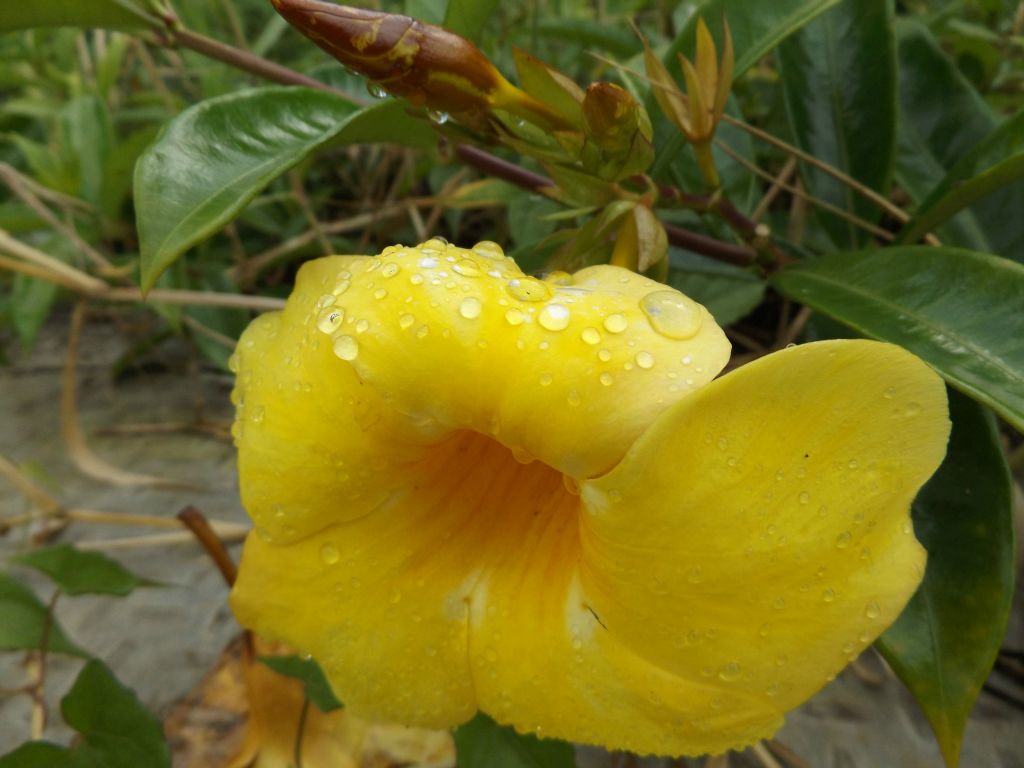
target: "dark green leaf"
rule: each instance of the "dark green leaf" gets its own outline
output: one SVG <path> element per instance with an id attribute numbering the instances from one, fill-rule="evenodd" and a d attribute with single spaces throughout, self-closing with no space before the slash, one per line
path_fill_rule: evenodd
<path id="1" fill-rule="evenodd" d="M 837 4 L 838 0 L 774 0 L 770 2 L 752 2 L 748 0 L 705 0 L 699 3 L 680 34 L 671 45 L 664 59 L 667 65 L 675 65 L 676 53 L 682 53 L 692 60 L 694 56 L 697 18 L 703 16 L 721 51 L 721 19 L 726 16 L 731 31 L 736 56 L 734 79 L 738 78 L 751 66 L 785 39 L 828 8 Z"/>
<path id="2" fill-rule="evenodd" d="M 100 27 L 116 29 L 142 29 L 159 26 L 159 20 L 145 12 L 143 3 L 126 0 L 41 0 L 37 2 L 16 2 L 7 0 L 0 7 L 0 32 L 5 32 L 36 27 L 70 26 L 79 27 Z"/>
<path id="3" fill-rule="evenodd" d="M 847 0 L 819 16 L 783 42 L 777 51 L 785 99 L 795 143 L 804 151 L 838 169 L 874 191 L 887 191 L 896 145 L 896 63 L 891 0 Z M 843 183 L 805 164 L 801 169 L 809 191 L 815 196 L 873 223 L 878 219 L 880 209 Z M 868 235 L 850 222 L 831 214 L 821 213 L 821 220 L 832 240 L 844 251 L 864 245 Z"/>
<path id="4" fill-rule="evenodd" d="M 759 304 L 764 294 L 765 284 L 747 270 L 703 257 L 699 255 L 674 248 L 670 250 L 670 267 L 668 284 L 702 304 L 710 311 L 719 325 L 727 326 L 742 318 Z"/>
<path id="5" fill-rule="evenodd" d="M 47 742 L 36 741 L 25 743 L 0 758 L 0 768 L 72 768 L 72 754 L 67 748 Z"/>
<path id="6" fill-rule="evenodd" d="M 10 557 L 10 562 L 35 569 L 47 575 L 68 595 L 93 594 L 126 595 L 139 586 L 154 586 L 155 582 L 137 577 L 115 560 L 102 553 L 82 551 L 67 543 L 37 549 Z"/>
<path id="7" fill-rule="evenodd" d="M 473 41 L 479 41 L 480 34 L 486 23 L 491 17 L 498 4 L 497 0 L 448 0 L 447 6 L 442 26 L 451 31 Z"/>
<path id="8" fill-rule="evenodd" d="M 934 367 L 950 384 L 991 407 L 1018 429 L 1024 430 L 1024 328 L 1024 266 L 991 255 L 956 249 L 904 246 L 868 252 L 835 255 L 800 264 L 778 273 L 772 280 L 779 291 L 854 328 L 868 336 L 902 345 Z"/>
<path id="9" fill-rule="evenodd" d="M 499 725 L 486 715 L 480 713 L 470 721 L 458 727 L 454 732 L 457 757 L 457 768 L 573 768 L 575 764 L 574 750 L 570 744 L 555 740 L 541 740 L 532 735 L 520 734 L 510 727 Z"/>
<path id="10" fill-rule="evenodd" d="M 82 740 L 73 750 L 76 766 L 103 768 L 170 768 L 171 762 L 170 752 L 164 740 L 160 723 L 155 716 L 140 703 L 135 693 L 121 684 L 104 664 L 92 659 L 83 668 L 71 689 L 61 702 L 61 709 L 66 723 L 82 735 Z"/>
<path id="11" fill-rule="evenodd" d="M 0 616 L 4 617 L 0 623 L 0 650 L 29 650 L 41 648 L 47 622 L 47 607 L 37 598 L 33 592 L 6 573 L 0 572 Z M 89 658 L 89 653 L 70 641 L 54 618 L 49 623 L 47 651 Z"/>
<path id="12" fill-rule="evenodd" d="M 919 494 L 913 505 L 914 531 L 929 553 L 924 581 L 896 623 L 878 641 L 879 649 L 914 695 L 933 727 L 948 766 L 956 766 L 967 717 L 992 667 L 1005 631 L 1013 596 L 1014 558 L 1011 482 L 995 421 L 987 411 L 956 392 L 950 392 L 950 407 L 953 426 L 948 452 L 942 466 Z"/>
<path id="13" fill-rule="evenodd" d="M 205 101 L 178 115 L 136 164 L 134 191 L 141 252 L 141 285 L 147 292 L 161 273 L 185 251 L 229 222 L 262 188 L 317 149 L 327 145 L 363 142 L 395 142 L 423 146 L 436 140 L 428 124 L 408 116 L 401 101 L 391 100 L 360 110 L 338 96 L 306 88 L 270 87 L 243 91 Z"/>
<path id="14" fill-rule="evenodd" d="M 990 107 L 944 52 L 927 28 L 914 23 L 901 22 L 897 26 L 899 36 L 900 92 L 899 151 L 896 178 L 915 202 L 922 203 L 934 192 L 935 183 L 960 165 L 961 178 L 968 178 L 1020 149 L 1020 131 L 1014 135 L 1013 124 L 997 131 L 998 122 Z M 1024 185 L 1016 184 L 1001 189 L 958 214 L 938 231 L 939 236 L 950 243 L 1005 256 L 1024 262 L 1024 233 L 1017 220 L 1017 212 L 1024 208 Z"/>
<path id="15" fill-rule="evenodd" d="M 275 656 L 259 657 L 260 661 L 279 674 L 299 680 L 303 683 L 306 697 L 322 712 L 328 712 L 339 709 L 343 706 L 342 702 L 336 697 L 322 670 L 315 660 L 301 658 L 292 654 L 291 656 Z"/>

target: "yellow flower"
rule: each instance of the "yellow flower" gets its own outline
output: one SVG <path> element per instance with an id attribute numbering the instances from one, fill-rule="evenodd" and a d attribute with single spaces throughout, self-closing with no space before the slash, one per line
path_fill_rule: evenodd
<path id="1" fill-rule="evenodd" d="M 768 736 L 782 724 L 784 712 L 810 697 L 896 618 L 920 581 L 926 555 L 911 532 L 909 502 L 943 457 L 949 427 L 944 387 L 932 370 L 900 348 L 868 341 L 826 341 L 774 353 L 712 382 L 728 358 L 729 344 L 706 309 L 679 293 L 618 267 L 598 266 L 540 281 L 526 276 L 491 242 L 466 251 L 434 239 L 416 248 L 391 247 L 378 257 L 328 257 L 305 264 L 284 311 L 257 319 L 242 337 L 237 355 L 236 430 L 243 502 L 257 527 L 247 542 L 231 605 L 244 626 L 312 653 L 355 714 L 436 728 L 457 725 L 481 710 L 522 731 L 639 752 L 675 755 L 722 751 Z"/>

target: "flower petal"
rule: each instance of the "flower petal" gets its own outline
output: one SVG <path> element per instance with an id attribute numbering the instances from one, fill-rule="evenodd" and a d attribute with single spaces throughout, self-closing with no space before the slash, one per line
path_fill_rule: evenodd
<path id="1" fill-rule="evenodd" d="M 925 553 L 912 534 L 909 510 L 912 498 L 941 462 L 949 430 L 945 390 L 939 377 L 916 358 L 898 347 L 865 341 L 836 341 L 805 345 L 767 356 L 719 379 L 661 416 L 610 474 L 583 485 L 583 594 L 611 633 L 638 655 L 679 677 L 751 697 L 750 712 L 782 712 L 805 700 L 836 674 L 898 616 L 922 577 Z"/>
<path id="2" fill-rule="evenodd" d="M 439 432 L 464 428 L 490 435 L 516 451 L 580 478 L 604 472 L 617 462 L 625 448 L 662 410 L 713 378 L 728 359 L 729 343 L 706 309 L 676 291 L 622 269 L 608 266 L 592 267 L 572 276 L 560 272 L 543 281 L 526 276 L 492 243 L 482 243 L 467 251 L 434 239 L 416 248 L 391 247 L 375 258 L 331 259 L 337 280 L 322 287 L 345 313 L 341 324 L 326 331 L 335 350 L 390 407 Z M 301 276 L 297 290 L 309 291 L 309 281 Z"/>

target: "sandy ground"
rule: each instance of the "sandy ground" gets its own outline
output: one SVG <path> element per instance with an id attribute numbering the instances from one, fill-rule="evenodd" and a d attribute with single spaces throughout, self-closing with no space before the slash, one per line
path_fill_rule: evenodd
<path id="1" fill-rule="evenodd" d="M 84 330 L 79 376 L 81 418 L 91 446 L 102 457 L 122 468 L 196 483 L 202 490 L 164 490 L 116 487 L 84 476 L 70 463 L 60 437 L 60 375 L 66 340 L 66 324 L 57 320 L 46 328 L 33 353 L 0 370 L 0 452 L 37 473 L 51 492 L 70 506 L 114 512 L 134 512 L 171 517 L 185 505 L 195 505 L 211 518 L 246 521 L 238 502 L 232 445 L 203 435 L 106 435 L 95 431 L 131 423 L 182 421 L 193 412 L 197 379 L 187 375 L 187 362 L 180 345 L 163 346 L 154 358 L 160 364 L 112 384 L 110 369 L 131 341 L 109 321 L 91 320 Z M 82 597 L 62 598 L 56 613 L 69 636 L 99 656 L 158 713 L 164 713 L 200 680 L 239 629 L 226 606 L 224 582 L 198 545 L 188 544 L 109 551 L 138 574 L 170 584 L 167 588 L 140 590 L 125 599 Z M 791 716 L 777 738 L 815 768 L 907 767 L 942 765 L 931 734 L 904 690 L 870 651 L 859 661 L 860 672 L 850 669 Z M 968 727 L 962 765 L 966 768 L 1024 768 L 1020 737 L 1022 714 L 984 696 Z M 28 737 L 30 710 L 26 697 L 0 697 L 0 754 Z M 230 377 L 206 369 L 199 378 L 209 419 L 228 420 Z M 48 669 L 48 698 L 56 703 L 73 681 L 80 662 L 53 656 Z M 99 540 L 154 531 L 79 524 L 65 533 L 65 540 Z M 0 654 L 0 689 L 24 682 L 20 654 Z M 24 512 L 24 501 L 5 480 L 0 479 L 0 516 Z M 592 750 L 580 750 L 580 765 L 590 768 L 635 764 Z M 1011 632 L 1014 647 L 1024 646 L 1024 623 L 1019 601 Z M 23 536 L 15 530 L 0 540 L 0 555 L 16 550 Z M 57 721 L 47 732 L 47 737 L 62 741 L 68 734 Z M 42 580 L 28 579 L 45 599 L 49 595 Z M 732 763 L 758 765 L 749 754 Z"/>

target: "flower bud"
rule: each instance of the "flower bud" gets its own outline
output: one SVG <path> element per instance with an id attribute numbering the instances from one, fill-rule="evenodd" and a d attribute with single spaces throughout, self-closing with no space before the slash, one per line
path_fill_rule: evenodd
<path id="1" fill-rule="evenodd" d="M 610 152 L 623 152 L 628 149 L 638 128 L 639 114 L 639 105 L 630 93 L 617 85 L 605 82 L 592 83 L 587 89 L 582 104 L 587 137 L 603 150 Z"/>

